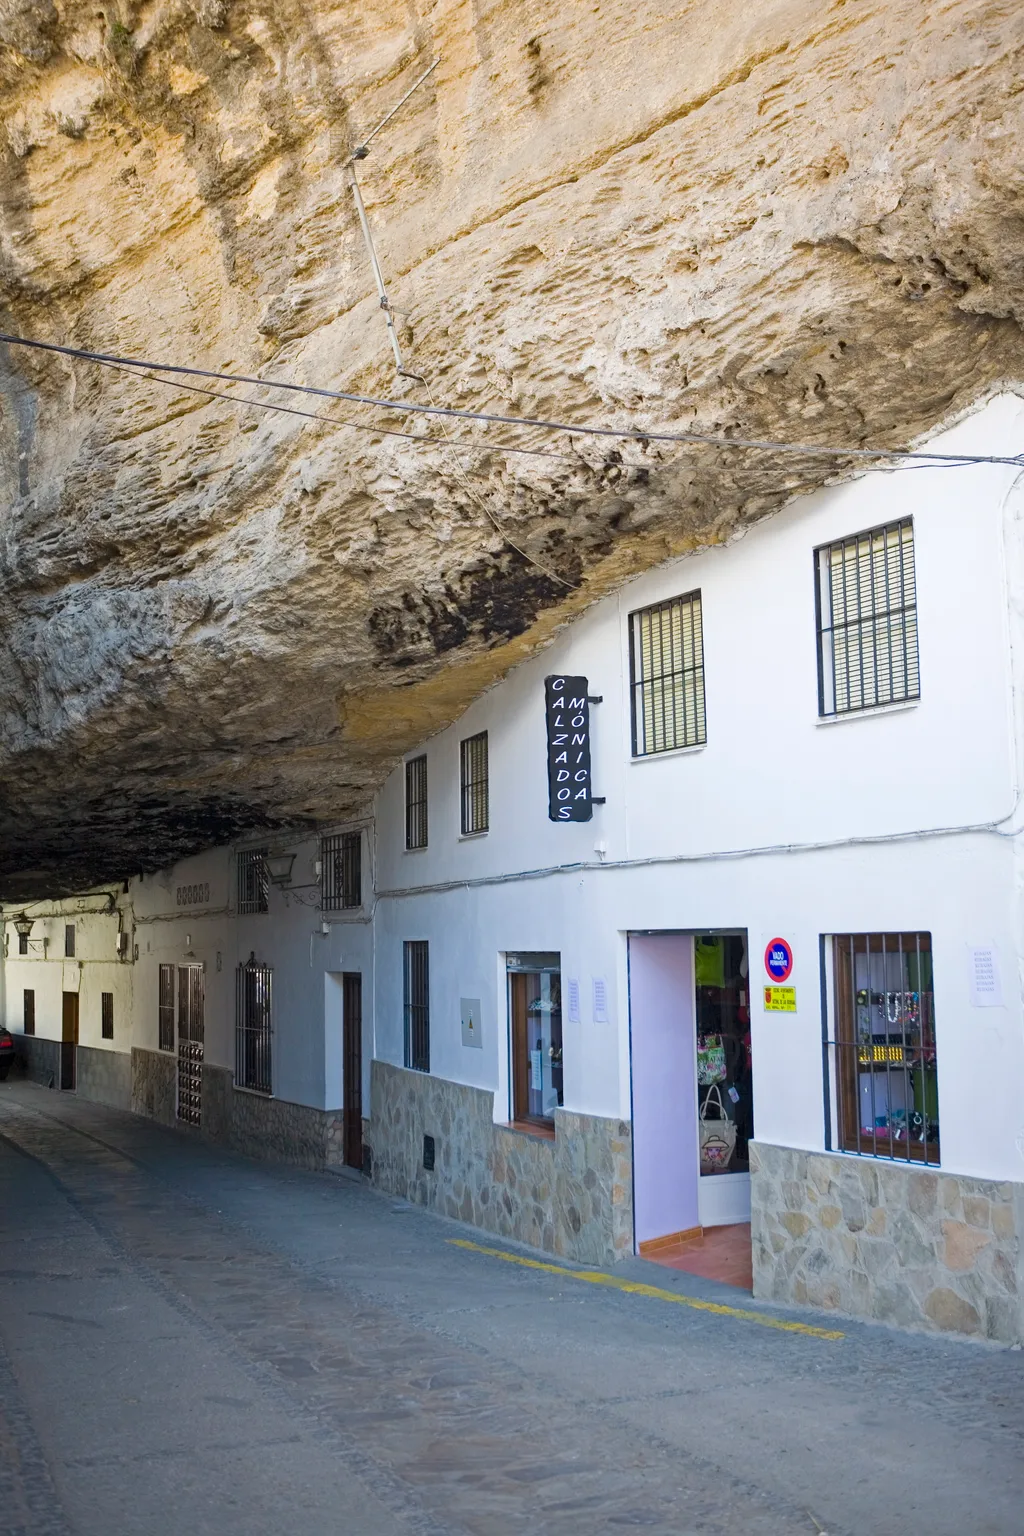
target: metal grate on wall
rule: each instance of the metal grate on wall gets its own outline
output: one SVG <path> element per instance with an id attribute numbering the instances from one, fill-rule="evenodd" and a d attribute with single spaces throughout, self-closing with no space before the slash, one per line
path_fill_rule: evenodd
<path id="1" fill-rule="evenodd" d="M 630 652 L 633 755 L 638 756 L 701 745 L 706 741 L 705 695 L 701 595 L 698 591 L 634 612 L 630 617 Z"/>
<path id="2" fill-rule="evenodd" d="M 362 836 L 360 832 L 350 832 L 321 838 L 321 851 L 322 908 L 329 911 L 357 908 L 362 905 L 361 866 Z"/>
<path id="3" fill-rule="evenodd" d="M 820 715 L 826 717 L 920 697 L 920 686 L 913 529 L 910 519 L 871 530 L 815 550 Z"/>
<path id="4" fill-rule="evenodd" d="M 237 855 L 237 909 L 240 914 L 266 913 L 269 909 L 269 873 L 266 848 L 239 851 Z"/>
<path id="5" fill-rule="evenodd" d="M 173 1051 L 175 1044 L 174 988 L 175 968 L 173 964 L 160 964 L 158 974 L 158 1045 L 160 1050 Z"/>
<path id="6" fill-rule="evenodd" d="M 429 993 L 429 950 L 427 941 L 405 941 L 404 946 L 404 987 L 405 1065 L 415 1070 L 430 1072 Z"/>
<path id="7" fill-rule="evenodd" d="M 239 1087 L 269 1095 L 272 1091 L 272 968 L 256 961 L 253 954 L 248 961 L 236 968 L 235 1083 Z"/>
<path id="8" fill-rule="evenodd" d="M 831 939 L 834 986 L 831 1036 L 825 1036 L 826 1057 L 831 1056 L 837 1096 L 835 1123 L 841 1150 L 887 1159 L 938 1164 L 940 1159 L 938 1088 L 931 941 L 930 933 L 881 933 L 836 935 Z"/>
<path id="9" fill-rule="evenodd" d="M 101 1039 L 112 1040 L 114 1036 L 114 998 L 112 993 L 105 992 L 101 994 Z"/>
<path id="10" fill-rule="evenodd" d="M 422 755 L 408 761 L 405 766 L 406 809 L 406 849 L 426 848 L 428 841 L 427 786 L 427 755 Z"/>
<path id="11" fill-rule="evenodd" d="M 484 731 L 460 742 L 461 832 L 465 835 L 486 831 L 489 826 L 489 790 L 488 733 Z"/>

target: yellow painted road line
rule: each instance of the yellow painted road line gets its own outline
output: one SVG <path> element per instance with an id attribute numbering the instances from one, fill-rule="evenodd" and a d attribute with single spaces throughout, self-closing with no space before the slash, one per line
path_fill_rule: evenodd
<path id="1" fill-rule="evenodd" d="M 526 1257 L 461 1239 L 448 1239 L 450 1244 L 469 1251 L 497 1258 L 522 1267 L 597 1285 L 648 1298 L 661 1300 L 706 1312 L 756 1324 L 780 1331 L 834 1341 L 845 1338 L 844 1333 L 784 1319 L 747 1309 L 706 1301 L 642 1283 L 628 1280 L 600 1271 L 576 1270 Z"/>

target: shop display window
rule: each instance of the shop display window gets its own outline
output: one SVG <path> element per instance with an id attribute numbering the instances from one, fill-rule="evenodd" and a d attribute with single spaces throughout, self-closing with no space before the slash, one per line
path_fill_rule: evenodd
<path id="1" fill-rule="evenodd" d="M 697 1043 L 698 1118 L 700 1138 L 700 1171 L 702 1177 L 749 1172 L 749 1142 L 754 1135 L 747 941 L 745 935 L 698 935 L 694 940 Z"/>
<path id="2" fill-rule="evenodd" d="M 557 953 L 508 955 L 512 1099 L 512 1119 L 553 1134 L 555 1108 L 563 1105 L 562 1019 L 560 957 Z"/>
<path id="3" fill-rule="evenodd" d="M 832 947 L 835 992 L 832 1048 L 835 1069 L 839 1147 L 847 1151 L 884 1158 L 939 1164 L 940 1150 L 931 936 L 927 933 L 879 933 L 833 936 Z"/>

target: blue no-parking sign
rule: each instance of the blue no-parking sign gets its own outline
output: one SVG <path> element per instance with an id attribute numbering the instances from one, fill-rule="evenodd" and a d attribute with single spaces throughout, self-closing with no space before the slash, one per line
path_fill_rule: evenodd
<path id="1" fill-rule="evenodd" d="M 776 983 L 784 983 L 791 974 L 793 964 L 793 955 L 792 946 L 784 939 L 777 937 L 771 940 L 765 950 L 764 962 L 766 971 Z"/>

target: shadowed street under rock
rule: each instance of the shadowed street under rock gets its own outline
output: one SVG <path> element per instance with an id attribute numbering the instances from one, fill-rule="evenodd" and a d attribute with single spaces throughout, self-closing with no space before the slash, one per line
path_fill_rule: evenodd
<path id="1" fill-rule="evenodd" d="M 1020 1532 L 1023 1385 L 1020 1353 L 773 1309 L 735 1290 L 631 1260 L 614 1277 L 676 1294 L 685 1304 L 567 1274 L 573 1267 L 506 1247 L 510 1263 L 481 1235 L 380 1195 L 359 1181 L 249 1162 L 185 1134 L 24 1083 L 0 1087 L 0 1527 L 6 1536 L 213 1536 L 517 1532 L 594 1536 L 635 1528 L 671 1536 L 790 1536 L 907 1529 L 935 1535 Z"/>

